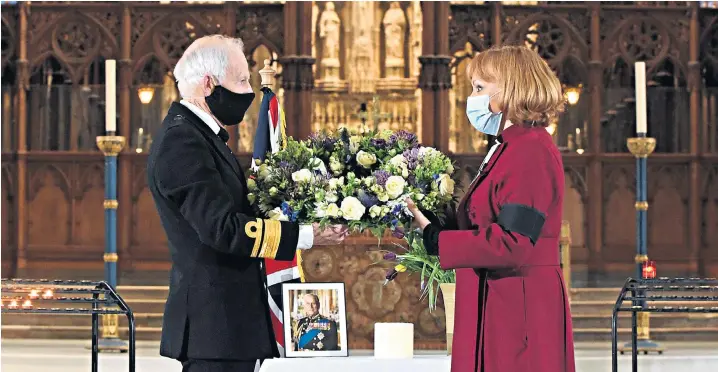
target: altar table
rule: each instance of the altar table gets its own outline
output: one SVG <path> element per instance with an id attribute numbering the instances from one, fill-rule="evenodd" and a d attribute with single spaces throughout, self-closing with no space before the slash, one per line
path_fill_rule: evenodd
<path id="1" fill-rule="evenodd" d="M 399 372 L 403 371 L 418 372 L 450 372 L 450 357 L 443 355 L 416 355 L 411 359 L 379 359 L 369 356 L 329 357 L 303 358 L 281 358 L 266 360 L 258 372 L 282 372 L 305 371 L 316 371 L 327 372 L 331 371 L 352 372 Z"/>

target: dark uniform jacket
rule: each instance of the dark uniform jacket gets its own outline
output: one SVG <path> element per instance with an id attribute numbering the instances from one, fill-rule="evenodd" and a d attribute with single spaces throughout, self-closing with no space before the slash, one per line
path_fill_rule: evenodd
<path id="1" fill-rule="evenodd" d="M 317 315 L 312 317 L 305 317 L 298 322 L 294 335 L 294 351 L 301 351 L 306 350 L 311 351 L 332 351 L 339 350 L 338 343 L 338 335 L 336 322 L 321 315 Z"/>
<path id="2" fill-rule="evenodd" d="M 179 360 L 192 359 L 255 360 L 279 356 L 270 321 L 262 258 L 292 260 L 296 251 L 299 226 L 293 223 L 264 220 L 254 217 L 247 198 L 246 180 L 238 163 L 228 147 L 210 127 L 182 104 L 173 103 L 152 145 L 147 166 L 148 183 L 167 236 L 172 265 L 170 276 L 170 290 L 165 309 L 160 350 L 161 355 Z"/>

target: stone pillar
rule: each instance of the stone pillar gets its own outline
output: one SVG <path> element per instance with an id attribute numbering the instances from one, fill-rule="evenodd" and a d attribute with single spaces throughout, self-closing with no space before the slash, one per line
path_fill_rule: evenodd
<path id="1" fill-rule="evenodd" d="M 419 87 L 422 91 L 422 135 L 421 142 L 425 145 L 432 146 L 443 152 L 449 152 L 449 131 L 450 117 L 449 90 L 452 86 L 450 66 L 451 58 L 449 54 L 449 30 L 450 2 L 422 2 L 422 9 L 423 27 L 422 54 L 419 58 L 421 69 L 419 77 Z"/>
<path id="2" fill-rule="evenodd" d="M 291 136 L 297 139 L 304 139 L 308 137 L 312 129 L 311 121 L 312 109 L 312 92 L 314 85 L 314 77 L 312 67 L 316 60 L 311 56 L 312 50 L 311 40 L 312 2 L 308 1 L 286 2 L 284 6 L 284 20 L 285 38 L 284 55 L 279 61 L 283 66 L 282 86 L 284 93 L 283 103 L 287 128 L 287 136 Z"/>

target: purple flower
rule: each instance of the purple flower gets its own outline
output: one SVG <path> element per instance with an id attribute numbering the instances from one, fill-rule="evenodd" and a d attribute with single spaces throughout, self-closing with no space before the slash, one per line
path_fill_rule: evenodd
<path id="1" fill-rule="evenodd" d="M 389 142 L 390 146 L 402 141 L 406 142 L 410 147 L 418 146 L 418 141 L 416 135 L 410 132 L 404 130 L 400 130 L 390 136 Z"/>
<path id="2" fill-rule="evenodd" d="M 383 139 L 379 138 L 376 138 L 371 140 L 372 145 L 377 148 L 382 149 L 386 147 L 387 145 L 387 141 Z"/>
<path id="3" fill-rule="evenodd" d="M 320 150 L 323 150 L 327 152 L 331 152 L 335 145 L 338 140 L 335 138 L 329 136 L 324 133 L 317 133 L 310 135 L 309 140 L 313 148 Z"/>
<path id="4" fill-rule="evenodd" d="M 411 148 L 413 149 L 408 149 L 403 152 L 403 156 L 407 161 L 408 167 L 411 171 L 412 170 L 416 169 L 419 164 L 419 149 L 417 148 Z"/>
<path id="5" fill-rule="evenodd" d="M 368 193 L 363 190 L 359 190 L 358 195 L 358 199 L 366 208 L 370 208 L 375 205 L 379 204 L 379 199 L 374 195 L 370 193 Z"/>
<path id="6" fill-rule="evenodd" d="M 395 253 L 391 252 L 387 252 L 383 257 L 384 260 L 393 261 L 397 259 L 397 255 Z"/>
<path id="7" fill-rule="evenodd" d="M 383 170 L 377 170 L 374 174 L 375 179 L 377 184 L 381 186 L 385 186 L 387 181 L 390 176 L 391 175 L 387 172 Z"/>
<path id="8" fill-rule="evenodd" d="M 405 234 L 402 228 L 398 227 L 392 231 L 392 236 L 398 239 L 403 239 L 405 236 Z"/>

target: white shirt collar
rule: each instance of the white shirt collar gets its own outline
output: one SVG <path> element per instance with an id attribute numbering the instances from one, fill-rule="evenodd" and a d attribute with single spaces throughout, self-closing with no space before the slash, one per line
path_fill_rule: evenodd
<path id="1" fill-rule="evenodd" d="M 198 117 L 204 122 L 208 125 L 215 134 L 219 134 L 220 130 L 220 126 L 212 116 L 197 106 L 185 100 L 181 100 L 180 103 L 186 107 L 194 113 Z"/>

